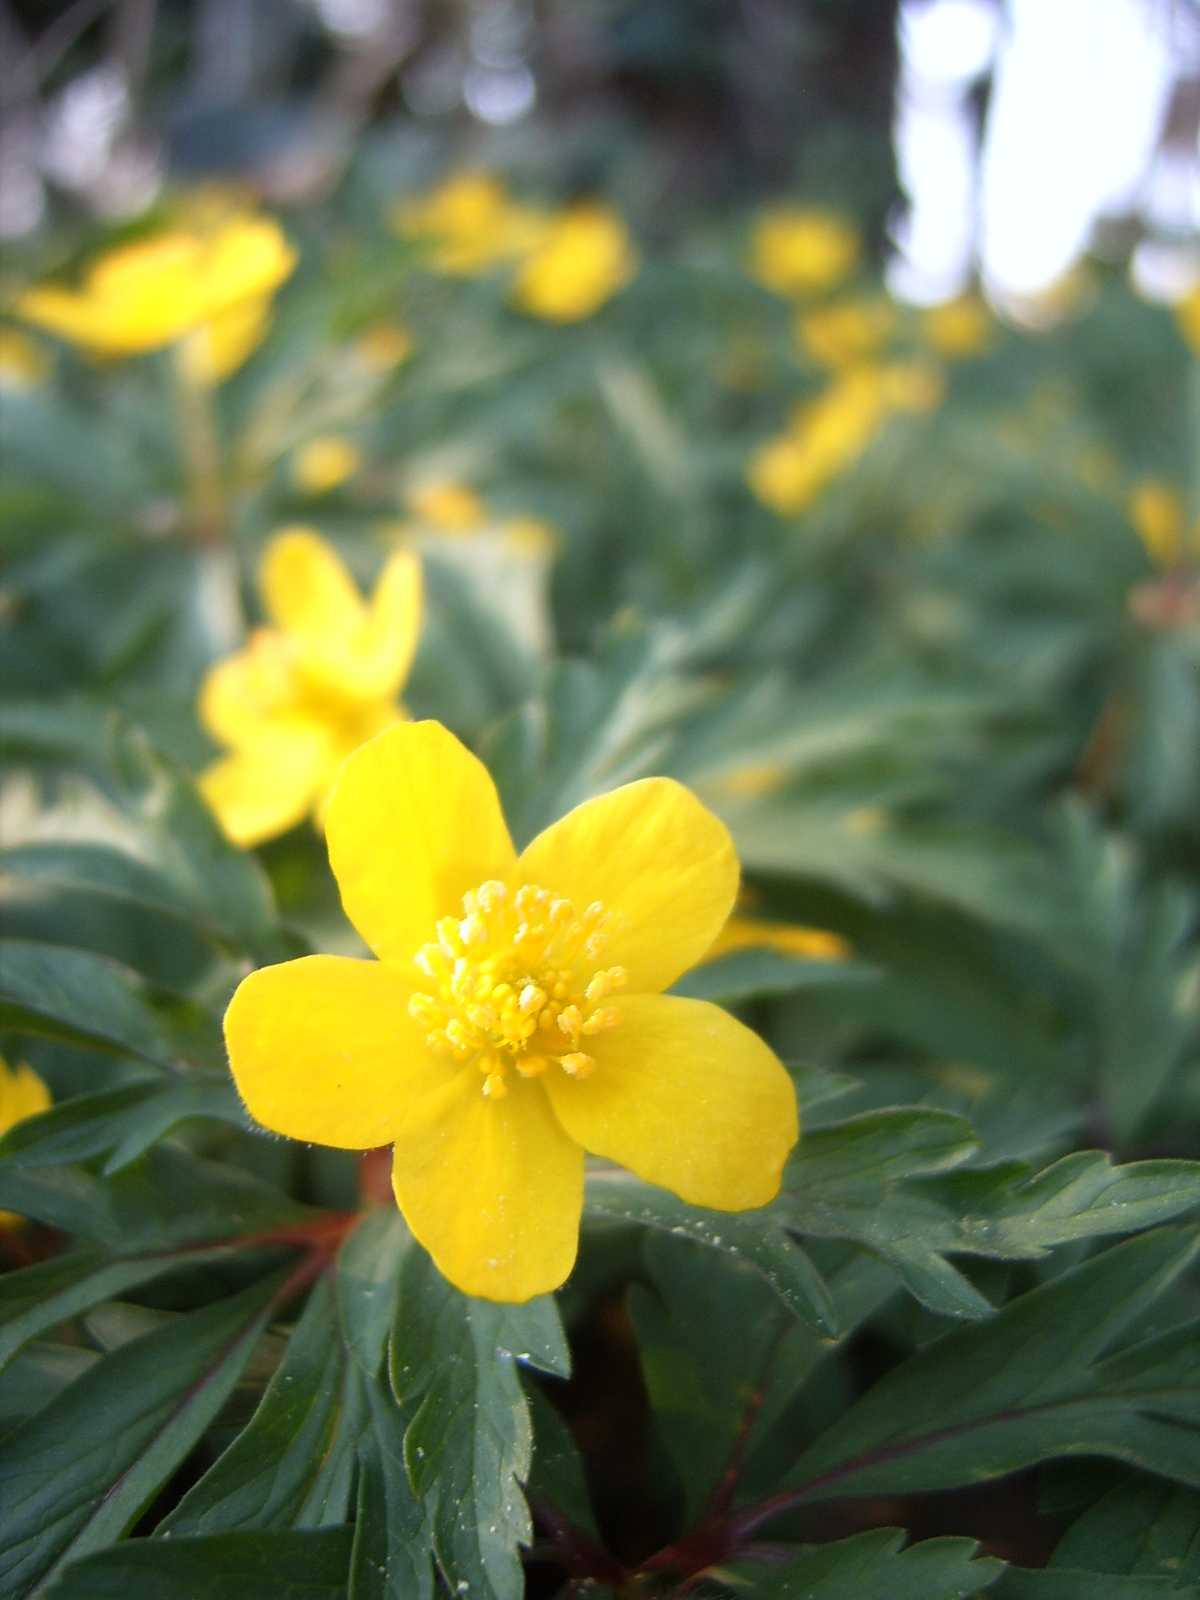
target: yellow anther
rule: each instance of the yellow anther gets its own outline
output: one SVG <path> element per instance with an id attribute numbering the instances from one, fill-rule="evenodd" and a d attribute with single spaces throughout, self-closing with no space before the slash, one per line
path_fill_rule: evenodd
<path id="1" fill-rule="evenodd" d="M 451 917 L 442 917 L 437 924 L 437 930 L 438 940 L 447 956 L 453 959 L 462 955 L 458 937 L 458 925 L 455 919 Z"/>
<path id="2" fill-rule="evenodd" d="M 596 1065 L 594 1058 L 582 1052 L 574 1052 L 559 1057 L 559 1064 L 566 1073 L 576 1079 L 583 1079 L 591 1075 Z"/>
<path id="3" fill-rule="evenodd" d="M 487 880 L 474 892 L 476 901 L 485 913 L 490 913 L 507 898 L 507 886 L 500 880 Z"/>
<path id="4" fill-rule="evenodd" d="M 489 1098 L 498 1099 L 504 1098 L 509 1091 L 505 1077 L 500 1072 L 491 1072 L 486 1076 L 483 1086 L 483 1094 Z"/>
<path id="5" fill-rule="evenodd" d="M 582 1025 L 580 1032 L 585 1035 L 592 1035 L 610 1029 L 618 1024 L 620 1020 L 620 1013 L 614 1008 L 601 1008 L 592 1013 Z"/>
<path id="6" fill-rule="evenodd" d="M 463 945 L 467 947 L 484 942 L 487 937 L 487 927 L 482 917 L 476 912 L 472 911 L 458 923 L 458 934 Z"/>
<path id="7" fill-rule="evenodd" d="M 493 1008 L 486 1006 L 469 1006 L 467 1010 L 467 1016 L 472 1025 L 484 1032 L 488 1032 L 496 1026 L 497 1016 Z"/>
<path id="8" fill-rule="evenodd" d="M 441 1010 L 433 999 L 428 995 L 418 992 L 410 996 L 407 1007 L 408 1013 L 412 1019 L 428 1027 L 441 1020 Z"/>
<path id="9" fill-rule="evenodd" d="M 538 1011 L 545 1004 L 546 998 L 545 992 L 530 981 L 521 990 L 518 1003 L 519 1010 L 524 1014 Z"/>
<path id="10" fill-rule="evenodd" d="M 530 1078 L 542 1075 L 547 1069 L 549 1065 L 548 1057 L 537 1055 L 523 1055 L 516 1058 L 515 1065 L 518 1072 L 523 1077 Z"/>
<path id="11" fill-rule="evenodd" d="M 446 1024 L 443 1032 L 456 1051 L 467 1051 L 472 1041 L 470 1032 L 466 1024 L 459 1017 L 452 1017 Z"/>
<path id="12" fill-rule="evenodd" d="M 577 1005 L 569 1005 L 557 1015 L 557 1024 L 562 1033 L 572 1038 L 577 1037 L 583 1020 L 582 1013 Z"/>

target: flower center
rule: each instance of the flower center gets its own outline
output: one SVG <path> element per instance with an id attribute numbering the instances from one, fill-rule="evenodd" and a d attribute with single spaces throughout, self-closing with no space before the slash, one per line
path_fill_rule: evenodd
<path id="1" fill-rule="evenodd" d="M 624 968 L 599 966 L 613 917 L 598 900 L 579 913 L 573 903 L 531 883 L 512 891 L 505 883 L 491 879 L 463 896 L 463 917 L 444 917 L 437 923 L 437 938 L 416 952 L 414 962 L 430 981 L 430 989 L 412 994 L 408 1013 L 425 1028 L 428 1048 L 461 1062 L 473 1061 L 483 1075 L 483 1094 L 498 1099 L 508 1093 L 510 1069 L 526 1079 L 541 1075 L 554 1063 L 572 1078 L 587 1077 L 596 1065 L 584 1047 L 589 1038 L 618 1024 L 619 1012 L 605 1001 L 628 982 Z"/>

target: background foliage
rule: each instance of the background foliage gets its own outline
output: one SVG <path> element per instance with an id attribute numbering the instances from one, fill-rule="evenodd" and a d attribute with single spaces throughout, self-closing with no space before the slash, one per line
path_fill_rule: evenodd
<path id="1" fill-rule="evenodd" d="M 777 515 L 747 487 L 753 454 L 833 380 L 794 337 L 796 309 L 746 272 L 750 211 L 729 197 L 732 171 L 811 203 L 837 196 L 871 238 L 889 192 L 887 162 L 833 78 L 794 159 L 781 162 L 768 96 L 729 139 L 719 131 L 749 97 L 706 32 L 653 7 L 601 7 L 611 79 L 558 145 L 517 132 L 456 143 L 437 118 L 406 138 L 384 117 L 356 142 L 336 183 L 282 215 L 301 257 L 265 344 L 214 394 L 223 486 L 219 539 L 184 495 L 187 452 L 166 355 L 103 364 L 41 339 L 44 372 L 1 393 L 3 495 L 0 1049 L 43 1075 L 55 1104 L 0 1140 L 0 1207 L 28 1220 L 0 1231 L 0 1593 L 370 1600 L 570 1594 L 1046 1600 L 1200 1596 L 1200 807 L 1200 611 L 1194 521 L 1200 382 L 1178 325 L 1097 264 L 1073 316 L 1037 336 L 990 323 L 982 348 L 951 359 L 918 312 L 899 312 L 887 357 L 935 374 L 941 403 L 888 416 L 850 466 L 794 515 Z M 273 530 L 313 522 L 367 584 L 398 542 L 421 550 L 429 598 L 407 709 L 442 720 L 486 756 L 520 840 L 584 796 L 651 772 L 687 781 L 734 829 L 754 916 L 838 934 L 844 954 L 816 961 L 765 943 L 720 955 L 678 986 L 737 1008 L 793 1070 L 806 1125 L 777 1202 L 763 1213 L 706 1214 L 612 1171 L 591 1175 L 580 1264 L 560 1296 L 513 1308 L 468 1299 L 443 1283 L 381 1192 L 377 1162 L 276 1141 L 249 1125 L 227 1076 L 218 1021 L 241 974 L 310 949 L 352 949 L 317 832 L 306 824 L 252 854 L 226 844 L 192 785 L 212 751 L 194 710 L 202 674 L 258 620 L 255 564 Z M 499 164 L 522 197 L 548 203 L 594 187 L 625 211 L 642 259 L 635 279 L 592 318 L 561 329 L 514 310 L 504 276 L 442 277 L 389 224 L 389 210 L 458 160 Z M 13 290 L 116 236 L 63 211 L 12 258 Z M 412 490 L 435 479 L 471 486 L 486 508 L 478 530 L 454 536 L 413 513 Z M 797 72 L 839 61 L 854 21 L 812 4 L 790 40 Z M 354 443 L 356 469 L 319 494 L 296 480 L 297 451 L 331 432 Z M 705 126 L 722 159 L 702 184 L 682 155 L 698 85 L 715 96 Z M 1180 540 L 1166 555 L 1136 507 L 1147 481 L 1178 497 Z M 366 371 L 354 341 L 385 318 L 408 330 L 411 355 Z M 639 112 L 639 85 L 671 83 L 670 114 L 652 136 Z M 169 9 L 149 80 L 171 82 Z M 844 294 L 880 292 L 871 255 Z M 665 208 L 663 174 L 691 175 Z M 152 231 L 175 199 L 123 231 Z"/>

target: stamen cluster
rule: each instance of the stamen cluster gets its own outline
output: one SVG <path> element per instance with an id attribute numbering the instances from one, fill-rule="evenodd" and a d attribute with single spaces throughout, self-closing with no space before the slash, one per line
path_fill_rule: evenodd
<path id="1" fill-rule="evenodd" d="M 409 1014 L 425 1028 L 428 1048 L 462 1062 L 474 1061 L 483 1076 L 483 1095 L 499 1099 L 507 1093 L 510 1068 L 526 1079 L 539 1076 L 555 1063 L 569 1076 L 582 1080 L 595 1069 L 595 1059 L 581 1047 L 591 1037 L 618 1025 L 620 1013 L 605 1002 L 628 982 L 624 968 L 599 966 L 613 918 L 597 900 L 580 913 L 572 902 L 532 883 L 512 890 L 501 880 L 489 880 L 463 895 L 463 916 L 439 919 L 436 940 L 423 945 L 413 960 L 431 982 L 431 992 L 416 992 L 409 998 Z"/>

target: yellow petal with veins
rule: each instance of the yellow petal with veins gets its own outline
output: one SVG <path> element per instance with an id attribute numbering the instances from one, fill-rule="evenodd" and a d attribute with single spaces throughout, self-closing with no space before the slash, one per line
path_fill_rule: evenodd
<path id="1" fill-rule="evenodd" d="M 692 1204 L 724 1210 L 746 1209 L 768 1204 L 778 1192 L 783 1165 L 799 1134 L 793 1082 L 775 1055 L 756 1034 L 714 1004 L 670 996 L 632 995 L 621 998 L 621 1026 L 591 1041 L 596 1070 L 582 1081 L 551 1073 L 541 1080 L 564 1130 L 588 1150 L 618 1162 L 646 1180 L 667 1188 Z"/>
<path id="2" fill-rule="evenodd" d="M 539 1084 L 523 1084 L 499 1100 L 482 1096 L 478 1070 L 471 1066 L 455 1069 L 439 1092 L 406 1103 L 404 1127 L 395 1140 L 393 1186 L 397 1201 L 414 1234 L 432 1256 L 440 1271 L 464 1293 L 496 1300 L 521 1302 L 556 1288 L 567 1278 L 576 1256 L 583 1191 L 583 1151 L 560 1127 Z"/>
<path id="3" fill-rule="evenodd" d="M 462 895 L 489 879 L 511 880 L 517 863 L 493 781 L 483 764 L 440 724 L 430 721 L 396 724 L 360 748 L 345 762 L 324 813 L 330 859 L 348 917 L 381 959 L 406 965 L 435 932 L 439 917 L 460 914 Z"/>
<path id="4" fill-rule="evenodd" d="M 631 992 L 663 990 L 702 957 L 719 933 L 737 897 L 739 866 L 727 827 L 684 786 L 668 778 L 650 778 L 629 784 L 581 804 L 538 836 L 520 856 L 522 880 L 539 884 L 572 901 L 580 911 L 598 900 L 612 916 L 605 933 L 604 963 L 626 968 Z"/>
<path id="5" fill-rule="evenodd" d="M 403 1123 L 409 1101 L 422 1101 L 446 1082 L 447 1069 L 424 1050 L 420 1032 L 406 1014 L 407 988 L 392 970 L 376 962 L 319 954 L 254 971 L 239 986 L 225 1015 L 225 1035 L 234 1079 L 250 1114 L 266 1128 L 289 1137 L 339 1148 L 367 1149 L 388 1143 Z"/>

